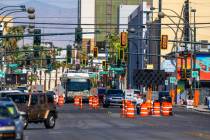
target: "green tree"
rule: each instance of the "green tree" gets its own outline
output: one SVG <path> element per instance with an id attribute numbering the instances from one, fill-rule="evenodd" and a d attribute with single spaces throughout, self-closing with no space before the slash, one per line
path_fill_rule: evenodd
<path id="1" fill-rule="evenodd" d="M 5 52 L 5 57 L 6 61 L 8 60 L 9 62 L 13 62 L 15 61 L 15 57 L 17 54 L 18 53 L 17 50 L 19 50 L 18 45 L 18 41 L 20 41 L 23 37 L 24 32 L 25 28 L 24 26 L 13 26 L 15 27 L 11 27 L 7 29 L 7 31 L 6 35 L 12 35 L 10 36 L 14 35 L 18 37 L 7 37 L 3 39 L 2 44 L 3 47 Z"/>

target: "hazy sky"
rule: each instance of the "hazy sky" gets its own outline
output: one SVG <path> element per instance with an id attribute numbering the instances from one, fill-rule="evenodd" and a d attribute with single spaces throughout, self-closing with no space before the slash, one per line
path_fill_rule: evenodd
<path id="1" fill-rule="evenodd" d="M 77 0 L 35 0 L 38 1 L 54 5 L 65 8 L 76 8 L 77 6 Z M 15 5 L 27 2 L 28 1 L 35 1 L 33 0 L 0 0 L 0 3 L 2 3 L 6 5 Z"/>

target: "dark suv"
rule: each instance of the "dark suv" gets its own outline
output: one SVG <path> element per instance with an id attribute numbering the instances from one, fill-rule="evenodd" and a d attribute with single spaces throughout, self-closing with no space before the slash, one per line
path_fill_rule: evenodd
<path id="1" fill-rule="evenodd" d="M 56 107 L 54 104 L 54 102 L 53 97 L 44 93 L 31 93 L 17 94 L 13 93 L 15 94 L 8 94 L 7 97 L 10 97 L 15 102 L 17 106 L 20 111 L 26 112 L 26 116 L 25 120 L 24 127 L 27 128 L 28 123 L 44 123 L 45 125 L 45 127 L 49 129 L 54 128 L 57 117 L 57 114 Z"/>
<path id="2" fill-rule="evenodd" d="M 110 90 L 106 90 L 103 101 L 103 107 L 106 107 L 104 108 L 111 106 L 109 105 L 122 106 L 122 101 L 124 97 L 124 94 L 122 90 L 116 89 L 108 89 Z"/>

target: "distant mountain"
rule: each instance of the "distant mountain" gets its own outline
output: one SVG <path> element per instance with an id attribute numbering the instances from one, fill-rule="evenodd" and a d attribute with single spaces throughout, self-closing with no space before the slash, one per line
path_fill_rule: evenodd
<path id="1" fill-rule="evenodd" d="M 35 0 L 31 0 L 24 3 L 22 3 L 28 7 L 34 7 L 36 11 L 35 13 L 36 17 L 35 22 L 52 23 L 67 23 L 71 24 L 72 23 L 76 24 L 77 22 L 77 9 L 75 8 L 63 8 L 53 5 L 47 3 L 41 2 Z M 36 25 L 37 28 L 41 28 L 43 33 L 55 33 L 70 32 L 74 32 L 74 30 L 75 26 L 69 25 L 62 26 L 54 25 L 49 25 L 45 24 L 47 25 Z M 67 36 L 62 36 L 46 37 L 42 37 L 42 39 L 45 39 L 47 43 L 48 42 L 54 40 L 58 40 L 52 42 L 57 46 L 67 46 L 65 45 L 69 43 L 69 41 L 62 41 L 65 40 L 74 40 L 74 36 L 69 36 L 71 35 Z M 18 14 L 13 14 L 14 17 L 24 17 L 27 15 L 24 13 L 16 13 Z M 29 21 L 27 18 L 25 19 L 17 19 L 14 21 Z M 2 4 L 0 3 L 0 5 L 4 5 Z M 61 28 L 65 28 L 64 29 L 60 29 Z M 60 28 L 59 29 L 55 29 L 58 28 Z"/>

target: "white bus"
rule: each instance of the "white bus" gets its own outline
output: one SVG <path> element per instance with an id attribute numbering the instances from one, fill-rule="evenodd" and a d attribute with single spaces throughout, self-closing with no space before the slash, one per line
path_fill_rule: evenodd
<path id="1" fill-rule="evenodd" d="M 61 83 L 65 90 L 65 102 L 72 102 L 75 96 L 80 95 L 82 96 L 84 101 L 88 100 L 88 97 L 92 94 L 90 93 L 91 85 L 91 81 L 88 73 L 81 73 L 71 72 L 69 73 L 65 73 L 61 78 Z"/>

